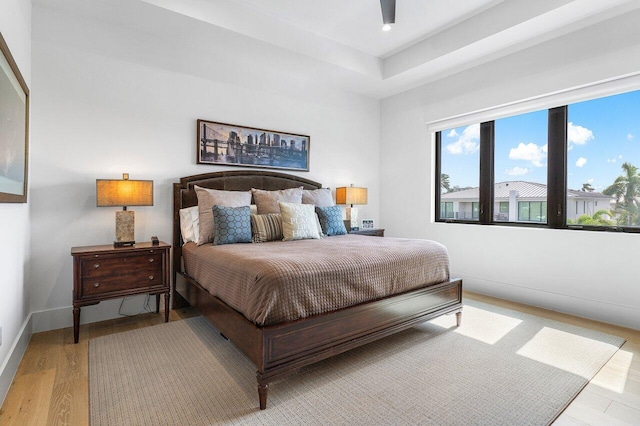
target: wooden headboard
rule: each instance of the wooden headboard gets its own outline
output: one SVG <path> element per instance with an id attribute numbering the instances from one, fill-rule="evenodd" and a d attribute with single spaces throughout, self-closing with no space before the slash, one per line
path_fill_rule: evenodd
<path id="1" fill-rule="evenodd" d="M 201 174 L 180 178 L 180 182 L 173 184 L 174 209 L 173 214 L 173 281 L 175 286 L 176 275 L 181 270 L 182 244 L 179 211 L 180 209 L 197 205 L 197 197 L 195 192 L 194 185 L 212 189 L 236 191 L 248 191 L 252 189 L 276 190 L 300 187 L 311 190 L 322 188 L 321 184 L 304 178 L 283 173 L 251 170 L 236 170 Z"/>

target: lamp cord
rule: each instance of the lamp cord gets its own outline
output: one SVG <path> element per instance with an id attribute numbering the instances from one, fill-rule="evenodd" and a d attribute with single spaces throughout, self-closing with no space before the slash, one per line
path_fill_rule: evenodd
<path id="1" fill-rule="evenodd" d="M 118 313 L 120 316 L 129 317 L 135 316 L 144 313 L 153 313 L 152 309 L 150 305 L 150 296 L 152 295 L 146 294 L 145 297 L 145 301 L 144 299 L 142 310 L 136 313 L 132 314 L 127 314 L 122 312 L 122 310 L 125 300 L 129 299 L 133 296 L 128 297 L 124 297 L 121 301 L 119 308 Z"/>

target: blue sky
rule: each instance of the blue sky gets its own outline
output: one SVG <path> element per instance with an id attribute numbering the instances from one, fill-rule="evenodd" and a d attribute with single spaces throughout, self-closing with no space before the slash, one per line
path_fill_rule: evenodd
<path id="1" fill-rule="evenodd" d="M 622 172 L 621 165 L 626 161 L 640 168 L 640 90 L 569 105 L 568 150 L 568 188 L 580 189 L 584 183 L 590 183 L 597 191 L 601 191 L 613 182 Z M 522 180 L 545 183 L 547 179 L 547 109 L 497 120 L 495 126 L 495 181 Z M 479 124 L 442 131 L 442 173 L 449 174 L 451 186 L 478 187 L 479 171 Z"/>

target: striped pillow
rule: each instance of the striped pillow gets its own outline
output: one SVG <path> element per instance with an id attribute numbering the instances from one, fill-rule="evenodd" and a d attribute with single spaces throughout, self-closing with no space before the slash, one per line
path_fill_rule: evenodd
<path id="1" fill-rule="evenodd" d="M 252 238 L 254 243 L 282 240 L 283 238 L 282 220 L 281 215 L 272 213 L 273 214 L 251 214 L 251 218 Z"/>

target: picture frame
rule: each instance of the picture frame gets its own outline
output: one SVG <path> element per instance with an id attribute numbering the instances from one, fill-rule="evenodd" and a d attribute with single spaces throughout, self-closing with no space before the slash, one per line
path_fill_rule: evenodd
<path id="1" fill-rule="evenodd" d="M 299 171 L 309 171 L 310 136 L 287 132 L 277 131 L 197 119 L 197 164 L 204 164 L 243 167 L 253 167 Z"/>
<path id="2" fill-rule="evenodd" d="M 29 90 L 4 38 L 0 32 L 0 170 L 0 202 L 9 203 L 26 203 L 28 187 L 28 164 Z"/>
<path id="3" fill-rule="evenodd" d="M 368 229 L 374 229 L 374 220 L 372 219 L 362 219 L 362 228 L 363 230 Z"/>

